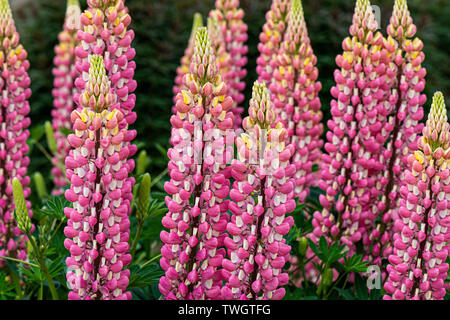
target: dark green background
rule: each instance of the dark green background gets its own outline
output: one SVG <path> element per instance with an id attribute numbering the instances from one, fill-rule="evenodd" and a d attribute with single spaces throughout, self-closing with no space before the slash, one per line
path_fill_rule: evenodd
<path id="1" fill-rule="evenodd" d="M 133 45 L 136 49 L 136 79 L 138 83 L 136 109 L 138 117 L 135 127 L 138 131 L 137 141 L 140 149 L 145 148 L 152 158 L 150 172 L 155 176 L 167 166 L 166 158 L 162 154 L 167 147 L 170 130 L 169 120 L 172 104 L 172 87 L 176 68 L 186 46 L 191 29 L 192 16 L 197 10 L 205 16 L 214 5 L 214 0 L 126 0 L 133 20 L 132 27 L 137 34 Z M 25 6 L 14 9 L 16 24 L 21 36 L 22 42 L 29 54 L 33 94 L 31 100 L 32 127 L 42 125 L 45 120 L 49 119 L 52 106 L 52 77 L 51 72 L 54 47 L 63 22 L 65 10 L 65 0 L 32 0 Z M 341 51 L 341 43 L 348 33 L 355 1 L 351 0 L 334 1 L 330 0 L 303 0 L 303 6 L 313 48 L 318 58 L 318 66 L 323 89 L 320 95 L 325 118 L 329 119 L 330 88 L 333 84 L 334 59 Z M 450 102 L 450 64 L 448 52 L 450 47 L 450 0 L 408 0 L 409 6 L 413 18 L 418 28 L 418 36 L 423 40 L 426 57 L 424 64 L 428 71 L 426 91 L 428 98 L 426 109 L 428 109 L 434 91 L 441 90 Z M 247 14 L 245 20 L 249 27 L 249 56 L 246 97 L 249 100 L 251 85 L 256 78 L 256 65 L 258 37 L 265 19 L 265 14 L 271 5 L 271 0 L 241 0 L 241 5 Z M 49 173 L 50 165 L 38 150 L 34 147 L 30 171 L 40 170 L 45 175 Z M 378 0 L 371 3 L 381 7 L 382 28 L 384 33 L 390 17 L 394 1 Z M 81 0 L 82 8 L 86 6 L 85 1 Z"/>

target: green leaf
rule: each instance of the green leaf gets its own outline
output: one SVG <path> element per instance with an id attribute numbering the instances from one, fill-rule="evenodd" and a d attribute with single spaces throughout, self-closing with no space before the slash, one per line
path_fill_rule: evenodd
<path id="1" fill-rule="evenodd" d="M 60 221 L 65 221 L 67 218 L 64 213 L 64 208 L 67 207 L 72 207 L 72 204 L 66 199 L 64 195 L 60 195 L 62 196 L 54 196 L 48 199 L 45 203 L 44 207 L 39 210 L 41 212 L 47 214 L 47 215 Z"/>
<path id="2" fill-rule="evenodd" d="M 355 298 L 352 293 L 348 289 L 344 289 L 336 287 L 333 288 L 340 293 L 344 298 L 346 300 L 355 300 Z"/>
<path id="3" fill-rule="evenodd" d="M 139 287 L 143 287 L 148 286 L 155 283 L 159 283 L 159 278 L 165 274 L 160 267 L 159 263 L 155 262 L 146 266 L 143 268 L 138 265 L 132 265 L 130 268 L 130 282 L 128 287 L 129 289 Z"/>

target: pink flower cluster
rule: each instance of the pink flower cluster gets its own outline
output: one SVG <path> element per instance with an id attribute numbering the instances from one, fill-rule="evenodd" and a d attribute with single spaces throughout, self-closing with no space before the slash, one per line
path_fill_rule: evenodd
<path id="1" fill-rule="evenodd" d="M 327 193 L 319 198 L 323 208 L 322 212 L 315 212 L 313 220 L 314 231 L 313 237 L 328 235 L 345 245 L 354 253 L 356 243 L 362 239 L 377 217 L 377 213 L 371 205 L 383 191 L 382 186 L 376 177 L 384 168 L 384 164 L 381 160 L 381 149 L 392 127 L 386 121 L 391 105 L 389 98 L 391 80 L 395 75 L 388 50 L 383 47 L 384 41 L 383 35 L 376 31 L 378 27 L 369 0 L 358 0 L 350 29 L 351 37 L 346 38 L 342 44 L 344 52 L 335 59 L 340 69 L 335 71 L 336 86 L 332 88 L 331 93 L 334 98 L 331 104 L 332 119 L 327 123 L 330 130 L 327 134 L 326 153 L 322 157 L 323 162 L 319 187 Z M 336 210 L 337 218 L 332 214 L 332 210 Z"/>
<path id="2" fill-rule="evenodd" d="M 174 104 L 176 103 L 176 97 L 179 92 L 181 92 L 183 85 L 183 78 L 189 71 L 191 61 L 194 51 L 195 36 L 198 28 L 203 27 L 202 15 L 200 13 L 196 13 L 194 16 L 192 29 L 190 37 L 188 43 L 188 45 L 184 52 L 184 56 L 180 60 L 180 66 L 176 69 L 177 74 L 175 80 L 175 84 L 173 88 L 174 98 Z M 174 106 L 172 108 L 173 115 L 177 113 L 176 107 Z"/>
<path id="3" fill-rule="evenodd" d="M 123 0 L 87 0 L 89 7 L 81 16 L 81 29 L 77 34 L 77 39 L 81 44 L 75 48 L 75 53 L 79 59 L 76 61 L 76 69 L 80 75 L 74 83 L 80 92 L 84 89 L 89 70 L 89 60 L 92 55 L 102 55 L 103 57 L 108 77 L 110 79 L 112 89 L 118 100 L 120 110 L 123 114 L 126 121 L 120 126 L 131 125 L 136 121 L 137 116 L 133 109 L 135 105 L 136 97 L 133 93 L 138 85 L 134 79 L 133 80 L 136 64 L 133 60 L 136 54 L 135 49 L 130 47 L 135 35 L 133 30 L 129 28 L 131 22 L 131 18 L 125 5 Z M 134 155 L 136 151 L 136 146 L 129 144 L 130 157 Z M 74 96 L 74 101 L 78 103 L 79 93 Z M 135 130 L 129 131 L 136 135 Z"/>
<path id="4" fill-rule="evenodd" d="M 416 27 L 413 23 L 405 0 L 396 0 L 390 23 L 387 29 L 389 37 L 384 41 L 384 46 L 389 53 L 392 61 L 391 65 L 394 72 L 390 85 L 390 94 L 388 98 L 389 108 L 389 113 L 385 127 L 389 135 L 381 156 L 381 162 L 385 166 L 378 179 L 381 184 L 382 195 L 375 200 L 370 210 L 381 217 L 381 222 L 372 225 L 372 231 L 366 236 L 365 243 L 368 250 L 377 262 L 382 257 L 387 258 L 392 251 L 390 244 L 392 239 L 392 227 L 398 215 L 400 194 L 399 190 L 404 183 L 403 174 L 408 166 L 408 155 L 418 149 L 418 138 L 424 124 L 420 123 L 424 114 L 422 106 L 426 101 L 426 97 L 422 92 L 425 87 L 426 70 L 422 66 L 425 56 L 422 51 L 423 43 L 419 38 L 413 38 L 416 32 Z"/>
<path id="5" fill-rule="evenodd" d="M 75 69 L 75 48 L 77 45 L 76 34 L 80 27 L 80 18 L 81 12 L 78 0 L 68 0 L 67 7 L 66 16 L 64 24 L 64 30 L 58 35 L 59 43 L 55 48 L 54 67 L 52 71 L 54 78 L 54 88 L 52 92 L 53 98 L 52 123 L 57 144 L 57 153 L 53 159 L 53 166 L 52 173 L 56 189 L 53 194 L 62 194 L 62 187 L 68 183 L 60 166 L 71 148 L 67 141 L 65 134 L 61 132 L 61 129 L 71 129 L 70 115 L 74 108 L 73 96 L 76 90 L 74 83 L 78 75 Z"/>
<path id="6" fill-rule="evenodd" d="M 216 0 L 215 5 L 215 10 L 210 11 L 209 16 L 218 20 L 222 30 L 223 37 L 226 43 L 227 52 L 231 55 L 232 61 L 231 67 L 228 75 L 224 75 L 228 81 L 229 93 L 233 99 L 233 104 L 232 111 L 235 116 L 234 129 L 240 129 L 242 121 L 242 114 L 244 110 L 240 105 L 244 100 L 243 90 L 245 89 L 245 84 L 242 80 L 247 74 L 245 67 L 247 63 L 247 56 L 248 48 L 245 44 L 248 38 L 247 32 L 248 27 L 243 20 L 245 13 L 239 6 L 239 0 Z"/>
<path id="7" fill-rule="evenodd" d="M 295 209 L 293 176 L 295 172 L 295 166 L 289 162 L 295 148 L 291 145 L 286 146 L 287 132 L 279 122 L 275 127 L 276 117 L 269 93 L 264 84 L 256 82 L 253 88 L 253 95 L 250 101 L 249 115 L 243 122 L 246 133 L 237 138 L 239 160 L 232 160 L 231 173 L 234 181 L 230 196 L 229 208 L 232 214 L 230 221 L 227 225 L 228 234 L 224 240 L 229 259 L 224 259 L 222 263 L 223 268 L 222 273 L 227 281 L 226 285 L 222 288 L 222 298 L 227 299 L 271 299 L 278 300 L 284 297 L 285 289 L 280 287 L 288 283 L 289 275 L 281 270 L 288 260 L 291 248 L 283 237 L 287 234 L 294 223 L 293 216 L 284 217 Z"/>
<path id="8" fill-rule="evenodd" d="M 288 142 L 293 144 L 296 150 L 291 160 L 296 165 L 295 182 L 296 180 L 295 195 L 303 203 L 309 194 L 309 187 L 313 181 L 312 166 L 319 161 L 321 154 L 320 150 L 323 145 L 321 138 L 323 131 L 321 106 L 318 94 L 321 89 L 321 83 L 317 81 L 318 76 L 317 59 L 313 52 L 308 35 L 302 6 L 300 0 L 291 1 L 286 33 L 276 56 L 276 67 L 269 87 L 279 120 L 283 123 L 288 133 Z"/>
<path id="9" fill-rule="evenodd" d="M 0 256 L 8 256 L 26 261 L 27 255 L 25 242 L 26 238 L 17 226 L 14 216 L 14 204 L 12 182 L 14 178 L 18 178 L 24 187 L 24 195 L 26 199 L 32 193 L 29 187 L 30 179 L 26 174 L 30 160 L 27 156 L 29 148 L 26 142 L 30 134 L 28 128 L 31 122 L 29 117 L 30 107 L 28 100 L 31 95 L 30 84 L 31 80 L 27 72 L 30 66 L 25 49 L 19 43 L 20 38 L 15 26 L 8 0 L 0 0 L 0 36 L 1 40 L 0 49 L 0 64 L 1 68 L 0 87 L 2 94 L 0 104 Z M 4 266 L 4 260 L 0 260 L 0 267 Z M 31 204 L 27 201 L 27 208 L 31 209 Z M 33 212 L 29 211 L 31 216 Z"/>
<path id="10" fill-rule="evenodd" d="M 127 159 L 130 153 L 130 142 L 134 135 L 127 129 L 127 125 L 122 126 L 125 117 L 119 106 L 116 95 L 110 85 L 102 56 L 94 55 L 90 59 L 89 76 L 78 101 L 78 109 L 73 111 L 71 115 L 74 133 L 68 136 L 68 141 L 72 148 L 65 160 L 67 178 L 71 181 L 70 189 L 66 190 L 65 195 L 68 200 L 73 203 L 73 208 L 67 207 L 63 211 L 69 219 L 64 231 L 67 238 L 63 244 L 70 252 L 70 256 L 65 260 L 68 267 L 67 280 L 72 290 L 69 294 L 69 299 L 98 300 L 131 299 L 131 293 L 126 291 L 130 273 L 129 269 L 124 269 L 131 261 L 131 255 L 127 253 L 129 249 L 130 205 L 132 198 L 132 180 L 128 177 L 134 166 Z"/>
<path id="11" fill-rule="evenodd" d="M 389 257 L 389 263 L 387 270 L 389 277 L 384 285 L 387 294 L 383 299 L 408 300 L 428 300 L 443 299 L 446 293 L 444 282 L 447 278 L 449 265 L 446 261 L 449 253 L 447 244 L 450 240 L 450 234 L 449 230 L 450 222 L 448 198 L 450 194 L 450 170 L 448 166 L 450 155 L 450 135 L 446 107 L 441 92 L 434 95 L 432 107 L 423 134 L 418 143 L 420 149 L 407 157 L 409 167 L 404 174 L 405 184 L 399 190 L 401 200 L 398 212 L 399 218 L 395 221 L 393 239 L 393 252 Z"/>
<path id="12" fill-rule="evenodd" d="M 278 51 L 283 40 L 287 27 L 291 2 L 290 0 L 273 0 L 270 9 L 266 14 L 266 21 L 263 27 L 263 29 L 259 37 L 260 41 L 258 48 L 260 55 L 257 60 L 257 68 L 256 70 L 259 77 L 258 82 L 264 82 L 268 87 L 270 84 L 273 76 L 272 76 L 277 67 L 277 59 Z"/>
<path id="13" fill-rule="evenodd" d="M 162 231 L 160 236 L 164 244 L 161 250 L 162 257 L 160 264 L 166 275 L 160 278 L 159 288 L 165 299 L 218 299 L 223 278 L 219 269 L 226 254 L 223 244 L 224 234 L 229 218 L 226 213 L 228 206 L 226 199 L 229 193 L 230 184 L 226 164 L 230 161 L 233 154 L 233 146 L 234 134 L 227 135 L 227 131 L 233 132 L 233 99 L 226 95 L 227 87 L 220 73 L 213 48 L 206 28 L 199 28 L 196 34 L 194 50 L 189 73 L 183 77 L 184 88 L 177 96 L 177 114 L 171 117 L 173 147 L 168 151 L 170 180 L 163 186 L 170 196 L 166 197 L 166 204 L 169 210 L 161 224 L 170 231 Z"/>

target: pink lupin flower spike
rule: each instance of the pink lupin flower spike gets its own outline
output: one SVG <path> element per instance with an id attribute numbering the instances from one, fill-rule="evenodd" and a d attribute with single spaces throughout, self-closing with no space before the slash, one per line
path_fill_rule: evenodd
<path id="1" fill-rule="evenodd" d="M 137 117 L 136 112 L 133 111 L 136 100 L 135 90 L 137 86 L 134 76 L 136 64 L 133 60 L 136 53 L 135 49 L 130 47 L 135 35 L 133 30 L 129 28 L 131 19 L 123 0 L 88 0 L 88 8 L 81 16 L 82 29 L 78 31 L 77 38 L 80 43 L 75 52 L 77 56 L 76 68 L 80 75 L 76 80 L 75 84 L 80 92 L 84 89 L 89 70 L 89 60 L 92 55 L 102 55 L 113 92 L 117 98 L 117 106 L 123 115 L 123 121 L 119 125 L 119 130 L 133 124 Z M 137 146 L 132 143 L 137 134 L 136 130 L 128 129 L 123 143 L 127 151 L 127 165 L 131 174 L 136 164 L 132 158 L 137 152 Z M 128 177 L 128 181 L 133 186 L 135 182 L 134 177 Z M 78 104 L 79 95 L 75 94 L 73 99 Z"/>
<path id="2" fill-rule="evenodd" d="M 447 278 L 449 265 L 446 261 L 448 254 L 446 244 L 449 240 L 448 228 L 450 224 L 449 207 L 447 199 L 450 193 L 450 170 L 448 166 L 450 158 L 450 134 L 446 108 L 442 93 L 438 92 L 434 96 L 431 110 L 422 136 L 418 142 L 418 151 L 408 156 L 409 167 L 404 174 L 405 183 L 400 189 L 401 198 L 398 213 L 399 217 L 395 222 L 397 231 L 393 235 L 393 252 L 389 257 L 389 264 L 387 268 L 389 276 L 384 286 L 387 293 L 383 299 L 408 300 L 442 300 L 446 293 L 444 282 Z"/>
<path id="3" fill-rule="evenodd" d="M 173 97 L 174 104 L 176 103 L 176 99 L 177 95 L 183 89 L 183 78 L 189 71 L 191 61 L 194 51 L 195 38 L 196 32 L 198 28 L 203 27 L 203 22 L 201 13 L 195 13 L 194 16 L 192 29 L 187 48 L 185 49 L 183 57 L 180 60 L 180 65 L 177 69 L 177 74 L 175 80 L 175 84 L 173 88 L 174 98 Z M 173 114 L 176 114 L 177 112 L 175 104 L 172 109 Z"/>
<path id="4" fill-rule="evenodd" d="M 76 39 L 76 34 L 81 26 L 80 18 L 81 12 L 78 0 L 68 0 L 67 5 L 66 17 L 64 24 L 64 30 L 58 35 L 59 43 L 55 48 L 54 67 L 52 71 L 54 78 L 54 88 L 52 91 L 53 98 L 52 123 L 55 134 L 57 146 L 57 153 L 53 160 L 53 167 L 51 172 L 54 178 L 55 189 L 53 194 L 63 194 L 62 187 L 68 184 L 64 173 L 59 164 L 63 162 L 69 151 L 70 147 L 65 136 L 60 129 L 71 129 L 71 125 L 70 116 L 74 106 L 73 96 L 76 91 L 74 81 L 78 75 L 75 69 L 75 48 L 79 42 Z"/>
<path id="5" fill-rule="evenodd" d="M 170 180 L 164 186 L 167 193 L 166 202 L 169 211 L 162 220 L 163 225 L 168 231 L 162 231 L 160 237 L 164 244 L 161 250 L 162 257 L 159 263 L 166 274 L 160 279 L 159 288 L 165 299 L 184 299 L 189 300 L 220 299 L 223 278 L 219 269 L 226 254 L 223 244 L 224 232 L 229 218 L 227 214 L 228 206 L 227 198 L 230 186 L 229 172 L 226 168 L 233 154 L 234 131 L 233 127 L 232 98 L 226 95 L 227 87 L 220 74 L 207 29 L 199 28 L 196 35 L 194 51 L 189 73 L 184 76 L 185 89 L 178 94 L 176 103 L 177 113 L 171 117 L 173 147 L 168 151 Z"/>
<path id="6" fill-rule="evenodd" d="M 209 16 L 218 20 L 221 26 L 224 39 L 225 39 L 227 51 L 232 56 L 232 64 L 230 70 L 230 74 L 226 76 L 229 92 L 234 102 L 232 111 L 235 116 L 234 126 L 235 130 L 241 128 L 243 108 L 240 106 L 244 100 L 243 92 L 245 88 L 245 84 L 242 80 L 247 74 L 245 67 L 247 63 L 247 56 L 248 48 L 245 44 L 248 38 L 247 32 L 248 28 L 247 24 L 243 20 L 245 13 L 239 6 L 239 0 L 216 0 L 215 5 L 216 9 L 211 11 Z"/>
<path id="7" fill-rule="evenodd" d="M 0 87 L 2 94 L 0 108 L 0 256 L 6 256 L 22 260 L 27 260 L 27 254 L 24 234 L 17 226 L 14 216 L 14 204 L 12 182 L 17 177 L 24 188 L 24 197 L 28 198 L 31 192 L 29 187 L 30 179 L 26 174 L 30 160 L 27 155 L 29 148 L 26 142 L 30 134 L 28 128 L 31 122 L 29 117 L 30 107 L 28 100 L 31 95 L 30 84 L 31 80 L 27 72 L 30 66 L 26 51 L 19 42 L 20 37 L 16 29 L 8 0 L 0 0 L 0 36 L 2 40 L 0 47 L 0 60 L 1 72 Z M 31 203 L 26 200 L 26 204 L 31 218 Z M 4 260 L 0 259 L 0 268 L 4 266 Z"/>
<path id="8" fill-rule="evenodd" d="M 228 206 L 233 215 L 227 226 L 228 234 L 224 241 L 229 258 L 222 261 L 223 273 L 228 282 L 222 289 L 222 298 L 227 299 L 282 299 L 286 293 L 282 286 L 287 285 L 289 276 L 281 270 L 288 260 L 291 248 L 283 237 L 288 233 L 294 222 L 292 216 L 284 217 L 295 209 L 294 190 L 294 181 L 292 177 L 295 171 L 295 166 L 289 162 L 294 150 L 293 145 L 286 145 L 287 132 L 280 123 L 273 127 L 277 121 L 272 102 L 268 91 L 263 83 L 255 82 L 253 89 L 253 96 L 250 102 L 249 117 L 245 118 L 243 123 L 246 133 L 237 138 L 237 144 L 239 159 L 232 162 L 232 175 L 235 180 L 230 195 L 232 201 Z"/>
<path id="9" fill-rule="evenodd" d="M 70 256 L 65 260 L 68 267 L 67 279 L 72 290 L 69 294 L 69 299 L 100 300 L 131 299 L 131 293 L 126 291 L 130 273 L 129 269 L 124 269 L 131 261 L 131 255 L 127 253 L 129 249 L 128 241 L 130 232 L 129 212 L 132 199 L 132 184 L 128 177 L 131 169 L 127 161 L 130 146 L 125 142 L 128 132 L 127 125 L 121 127 L 124 117 L 113 89 L 107 76 L 102 56 L 94 55 L 90 58 L 89 77 L 79 99 L 79 108 L 71 113 L 74 133 L 67 137 L 72 149 L 65 161 L 67 178 L 71 181 L 70 189 L 66 190 L 65 197 L 73 204 L 73 208 L 65 207 L 64 212 L 69 219 L 64 231 L 67 238 L 63 244 L 70 252 Z"/>
<path id="10" fill-rule="evenodd" d="M 320 138 L 323 131 L 323 126 L 320 122 L 323 116 L 320 109 L 321 105 L 318 94 L 321 89 L 321 83 L 317 81 L 318 75 L 318 70 L 315 66 L 317 59 L 313 52 L 308 35 L 301 2 L 300 0 L 293 0 L 290 5 L 288 26 L 277 56 L 277 67 L 274 72 L 274 78 L 269 87 L 272 95 L 278 117 L 288 131 L 289 143 L 293 143 L 297 151 L 291 160 L 296 166 L 296 184 L 295 193 L 300 202 L 304 202 L 309 193 L 309 187 L 313 179 L 312 166 L 320 160 L 321 150 L 323 142 Z"/>
<path id="11" fill-rule="evenodd" d="M 385 40 L 384 46 L 392 57 L 392 68 L 394 72 L 390 85 L 391 91 L 388 99 L 390 107 L 386 129 L 388 136 L 380 160 L 387 165 L 378 179 L 382 186 L 382 194 L 372 206 L 372 211 L 381 217 L 381 223 L 375 224 L 367 242 L 374 245 L 367 247 L 369 252 L 386 258 L 392 253 L 391 238 L 393 232 L 392 228 L 398 216 L 398 212 L 400 195 L 399 190 L 404 182 L 403 174 L 408 166 L 408 155 L 418 149 L 417 143 L 423 124 L 419 123 L 423 117 L 424 113 L 422 106 L 426 101 L 426 97 L 422 92 L 425 86 L 426 69 L 422 66 L 425 56 L 422 51 L 423 43 L 419 38 L 413 38 L 416 32 L 416 28 L 409 13 L 406 0 L 396 0 L 388 29 L 389 38 Z"/>
<path id="12" fill-rule="evenodd" d="M 260 41 L 258 48 L 260 55 L 257 60 L 257 66 L 258 82 L 264 82 L 268 87 L 272 81 L 273 73 L 277 67 L 277 54 L 284 37 L 287 27 L 287 25 L 291 0 L 272 0 L 271 8 L 266 14 L 266 21 L 259 37 Z"/>
<path id="13" fill-rule="evenodd" d="M 326 153 L 322 155 L 321 179 L 318 185 L 327 195 L 321 195 L 319 199 L 323 207 L 322 212 L 315 212 L 313 220 L 313 238 L 328 235 L 346 245 L 352 253 L 356 242 L 361 240 L 366 231 L 366 221 L 371 219 L 369 207 L 376 184 L 373 175 L 381 171 L 383 167 L 379 160 L 382 138 L 380 132 L 385 124 L 381 121 L 386 114 L 385 98 L 388 88 L 385 74 L 390 61 L 387 51 L 382 48 L 383 40 L 381 33 L 376 32 L 377 26 L 369 0 L 357 0 L 352 25 L 350 29 L 351 37 L 346 38 L 342 44 L 344 52 L 335 59 L 340 69 L 335 71 L 336 86 L 331 91 L 334 98 L 331 103 L 332 119 L 328 123 L 330 130 L 327 134 Z M 337 222 L 330 210 L 337 210 Z"/>

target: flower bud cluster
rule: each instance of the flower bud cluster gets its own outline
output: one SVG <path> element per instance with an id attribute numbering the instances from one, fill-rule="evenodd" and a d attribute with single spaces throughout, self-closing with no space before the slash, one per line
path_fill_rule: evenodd
<path id="1" fill-rule="evenodd" d="M 53 160 L 52 174 L 54 178 L 55 189 L 54 194 L 62 194 L 62 187 L 68 183 L 65 178 L 65 174 L 60 167 L 60 163 L 63 162 L 70 149 L 70 145 L 67 142 L 65 134 L 61 132 L 61 129 L 71 129 L 70 115 L 74 107 L 73 96 L 76 90 L 74 83 L 78 75 L 75 66 L 76 55 L 75 54 L 75 48 L 78 44 L 76 37 L 76 33 L 81 27 L 80 17 L 81 12 L 78 0 L 68 0 L 67 4 L 67 8 L 63 31 L 58 36 L 59 43 L 55 48 L 54 67 L 52 71 L 54 78 L 54 88 L 52 92 L 53 98 L 52 123 L 55 134 L 56 144 L 56 154 Z"/>
<path id="2" fill-rule="evenodd" d="M 296 151 L 291 160 L 296 166 L 295 182 L 296 180 L 295 193 L 300 202 L 304 202 L 309 193 L 309 187 L 313 180 L 312 169 L 313 164 L 318 163 L 321 155 L 321 149 L 323 142 L 320 138 L 323 132 L 321 105 L 318 94 L 321 89 L 321 83 L 317 81 L 318 76 L 317 59 L 313 52 L 307 30 L 301 0 L 293 0 L 290 7 L 286 33 L 279 49 L 276 62 L 277 66 L 273 74 L 273 79 L 269 87 L 278 117 L 288 132 L 288 142 L 295 146 Z"/>
<path id="3" fill-rule="evenodd" d="M 71 255 L 65 260 L 68 267 L 67 279 L 71 289 L 68 299 L 99 300 L 131 299 L 131 293 L 126 291 L 129 282 L 130 270 L 125 268 L 131 261 L 131 255 L 127 253 L 129 249 L 130 222 L 129 218 L 134 178 L 128 178 L 134 167 L 132 160 L 127 160 L 131 153 L 130 142 L 136 134 L 121 125 L 125 117 L 106 73 L 103 57 L 99 55 L 93 55 L 90 60 L 89 76 L 78 101 L 78 109 L 72 112 L 71 117 L 74 133 L 68 136 L 68 141 L 72 148 L 65 160 L 67 178 L 71 181 L 70 189 L 65 192 L 66 199 L 73 203 L 73 208 L 67 207 L 63 210 L 68 219 L 64 232 L 67 238 L 63 244 Z"/>
<path id="4" fill-rule="evenodd" d="M 177 94 L 176 103 L 177 114 L 171 117 L 172 131 L 171 139 L 173 147 L 168 151 L 170 180 L 164 186 L 165 190 L 170 196 L 166 196 L 166 204 L 169 210 L 162 222 L 163 226 L 168 229 L 161 232 L 160 237 L 164 244 L 161 250 L 162 257 L 159 263 L 166 274 L 160 279 L 159 288 L 165 299 L 220 299 L 223 275 L 219 269 L 226 254 L 223 244 L 224 234 L 229 218 L 227 214 L 230 183 L 230 172 L 226 168 L 226 164 L 230 162 L 233 154 L 234 135 L 226 132 L 233 132 L 233 99 L 227 95 L 227 86 L 219 71 L 219 66 L 206 28 L 198 28 L 196 35 L 194 49 L 190 70 L 183 78 L 184 90 Z"/>
<path id="5" fill-rule="evenodd" d="M 0 87 L 1 92 L 0 103 L 0 256 L 7 256 L 23 260 L 27 258 L 25 239 L 23 233 L 18 227 L 14 217 L 13 181 L 16 177 L 24 188 L 24 199 L 28 198 L 31 192 L 29 187 L 30 179 L 26 174 L 30 160 L 27 155 L 29 148 L 26 141 L 30 135 L 28 128 L 31 122 L 29 117 L 30 107 L 28 100 L 31 95 L 30 84 L 31 80 L 27 72 L 30 66 L 25 49 L 19 43 L 20 38 L 15 26 L 8 0 L 0 0 L 0 64 L 1 68 Z M 26 208 L 31 209 L 31 203 L 26 200 Z M 5 264 L 4 260 L 0 260 L 0 268 Z M 33 213 L 29 211 L 30 217 Z"/>
<path id="6" fill-rule="evenodd" d="M 256 70 L 259 77 L 258 82 L 264 82 L 268 87 L 272 80 L 273 74 L 277 67 L 277 59 L 278 51 L 283 40 L 287 27 L 287 25 L 291 0 L 273 0 L 270 9 L 266 14 L 266 21 L 259 37 L 260 41 L 258 48 L 260 55 L 257 60 L 257 68 Z"/>
<path id="7" fill-rule="evenodd" d="M 232 61 L 229 74 L 225 76 L 229 90 L 229 93 L 233 99 L 233 104 L 232 111 L 235 116 L 234 127 L 236 129 L 241 128 L 242 120 L 242 115 L 244 108 L 240 106 L 244 100 L 243 90 L 245 89 L 245 84 L 242 80 L 247 74 L 245 67 L 247 63 L 247 56 L 248 48 L 245 44 L 248 38 L 247 32 L 248 28 L 247 24 L 243 20 L 245 13 L 239 6 L 239 0 L 216 0 L 215 5 L 216 9 L 211 11 L 209 16 L 218 20 L 221 28 L 227 51 L 231 56 Z"/>
<path id="8" fill-rule="evenodd" d="M 222 261 L 222 273 L 227 281 L 226 285 L 221 290 L 223 299 L 283 299 L 286 290 L 280 287 L 288 284 L 289 276 L 282 269 L 289 259 L 290 247 L 284 238 L 294 223 L 293 217 L 284 217 L 295 209 L 293 176 L 295 172 L 295 166 L 289 162 L 295 148 L 291 145 L 286 146 L 287 132 L 280 123 L 274 127 L 276 119 L 273 105 L 268 91 L 263 83 L 255 82 L 253 89 L 253 96 L 250 101 L 249 116 L 243 120 L 246 133 L 237 138 L 239 160 L 232 160 L 231 171 L 234 182 L 230 195 L 231 201 L 229 206 L 232 216 L 226 227 L 228 233 L 223 243 L 227 249 L 229 258 Z"/>
<path id="9" fill-rule="evenodd" d="M 447 292 L 444 285 L 448 275 L 449 265 L 446 261 L 448 256 L 448 249 L 446 245 L 450 240 L 449 228 L 450 224 L 449 206 L 450 192 L 450 170 L 448 166 L 450 158 L 450 134 L 446 108 L 442 94 L 437 92 L 433 99 L 432 107 L 426 124 L 418 143 L 419 150 L 407 157 L 409 166 L 404 175 L 405 183 L 399 190 L 401 199 L 392 239 L 393 245 L 393 252 L 388 258 L 390 263 L 387 268 L 389 276 L 384 286 L 387 294 L 383 299 L 408 300 L 442 300 Z"/>

